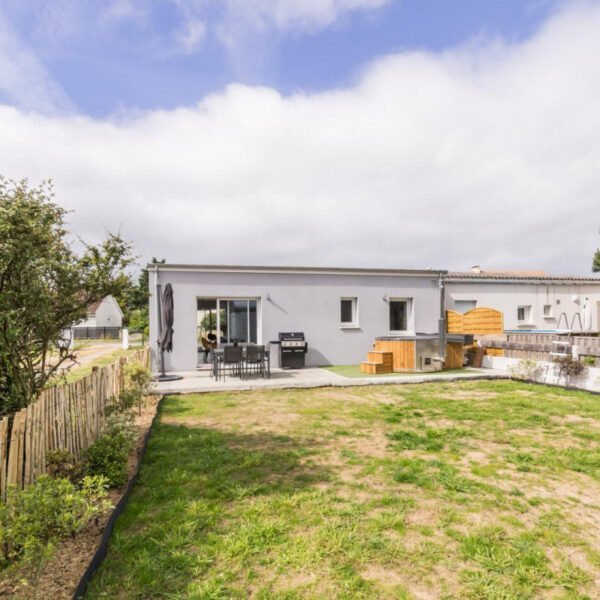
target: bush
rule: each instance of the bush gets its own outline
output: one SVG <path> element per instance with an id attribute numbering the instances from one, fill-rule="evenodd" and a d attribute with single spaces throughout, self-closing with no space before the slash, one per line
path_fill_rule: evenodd
<path id="1" fill-rule="evenodd" d="M 564 376 L 567 382 L 573 377 L 577 377 L 584 374 L 587 370 L 587 366 L 583 363 L 575 359 L 571 356 L 567 355 L 568 356 L 555 357 L 553 361 L 558 369 L 559 373 L 559 378 Z"/>
<path id="2" fill-rule="evenodd" d="M 84 474 L 84 469 L 82 463 L 75 458 L 71 453 L 66 450 L 56 450 L 48 452 L 46 459 L 48 474 L 55 478 L 63 478 L 75 483 L 79 482 L 82 478 Z"/>
<path id="3" fill-rule="evenodd" d="M 139 413 L 141 411 L 142 401 L 145 395 L 147 395 L 150 389 L 152 378 L 148 369 L 138 362 L 131 362 L 125 366 L 125 391 L 120 395 L 131 399 L 132 403 L 137 404 Z"/>
<path id="4" fill-rule="evenodd" d="M 128 478 L 128 458 L 135 445 L 135 430 L 127 413 L 113 413 L 107 419 L 105 431 L 85 452 L 84 461 L 86 471 L 89 475 L 104 476 L 111 487 L 117 487 L 126 483 Z"/>
<path id="5" fill-rule="evenodd" d="M 513 366 L 509 367 L 509 371 L 512 377 L 516 379 L 522 379 L 528 381 L 535 381 L 541 368 L 538 362 L 532 359 L 523 359 Z"/>
<path id="6" fill-rule="evenodd" d="M 106 499 L 107 480 L 101 477 L 84 477 L 79 488 L 66 478 L 53 478 L 47 475 L 41 475 L 36 482 L 21 492 L 12 487 L 8 490 L 6 502 L 0 504 L 0 545 L 3 549 L 4 562 L 10 563 L 19 560 L 37 563 L 48 555 L 55 541 L 75 533 L 87 524 L 91 518 L 97 516 L 106 510 L 111 505 Z"/>

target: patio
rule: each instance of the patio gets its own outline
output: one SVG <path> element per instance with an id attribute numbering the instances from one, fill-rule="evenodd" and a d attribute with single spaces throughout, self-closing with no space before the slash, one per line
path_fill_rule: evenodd
<path id="1" fill-rule="evenodd" d="M 347 377 L 334 372 L 326 368 L 307 368 L 295 370 L 272 369 L 270 379 L 255 377 L 243 380 L 236 377 L 229 377 L 224 381 L 210 378 L 210 368 L 193 371 L 185 371 L 170 373 L 182 376 L 181 380 L 156 383 L 154 389 L 158 394 L 182 394 L 221 391 L 236 391 L 262 389 L 310 388 L 327 387 L 343 387 L 392 384 L 417 383 L 444 381 L 472 380 L 508 378 L 508 374 L 503 370 L 479 369 L 468 369 L 426 374 L 397 374 L 382 376 Z"/>

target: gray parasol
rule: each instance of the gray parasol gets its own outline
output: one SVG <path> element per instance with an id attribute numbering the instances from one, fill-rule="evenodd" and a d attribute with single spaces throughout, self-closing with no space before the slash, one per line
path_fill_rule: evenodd
<path id="1" fill-rule="evenodd" d="M 162 326 L 159 335 L 159 344 L 162 352 L 172 352 L 173 348 L 173 329 L 174 317 L 173 294 L 172 286 L 169 282 L 165 287 L 162 299 L 162 311 L 161 320 Z"/>
<path id="2" fill-rule="evenodd" d="M 157 343 L 160 354 L 160 374 L 157 378 L 158 381 L 171 381 L 183 378 L 177 375 L 166 375 L 164 361 L 164 352 L 172 352 L 173 348 L 173 333 L 174 313 L 173 290 L 169 282 L 165 287 L 161 299 L 160 286 L 157 286 L 159 305 L 158 315 L 159 317 L 159 333 Z"/>

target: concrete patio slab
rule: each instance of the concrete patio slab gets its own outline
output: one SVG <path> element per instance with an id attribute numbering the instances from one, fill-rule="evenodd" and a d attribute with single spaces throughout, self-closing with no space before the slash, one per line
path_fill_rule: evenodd
<path id="1" fill-rule="evenodd" d="M 306 368 L 298 370 L 289 370 L 273 369 L 270 380 L 255 377 L 245 380 L 230 376 L 224 381 L 216 381 L 210 377 L 208 370 L 188 371 L 169 373 L 182 376 L 181 380 L 166 382 L 155 382 L 153 389 L 157 394 L 182 394 L 227 391 L 241 391 L 263 389 L 338 387 L 419 383 L 442 381 L 507 379 L 510 375 L 506 371 L 485 369 L 467 369 L 459 371 L 419 374 L 398 374 L 387 376 L 373 376 L 362 378 L 346 377 L 323 368 Z"/>

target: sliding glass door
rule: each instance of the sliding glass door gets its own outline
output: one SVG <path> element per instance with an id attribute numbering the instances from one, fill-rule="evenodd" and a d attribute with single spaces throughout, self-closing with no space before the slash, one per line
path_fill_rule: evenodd
<path id="1" fill-rule="evenodd" d="M 232 343 L 236 341 L 240 343 L 257 343 L 257 299 L 227 299 L 223 298 L 213 299 L 198 298 L 197 303 L 198 316 L 197 320 L 198 330 L 198 341 L 201 342 L 202 338 L 210 339 L 208 335 L 214 336 L 218 344 Z"/>

